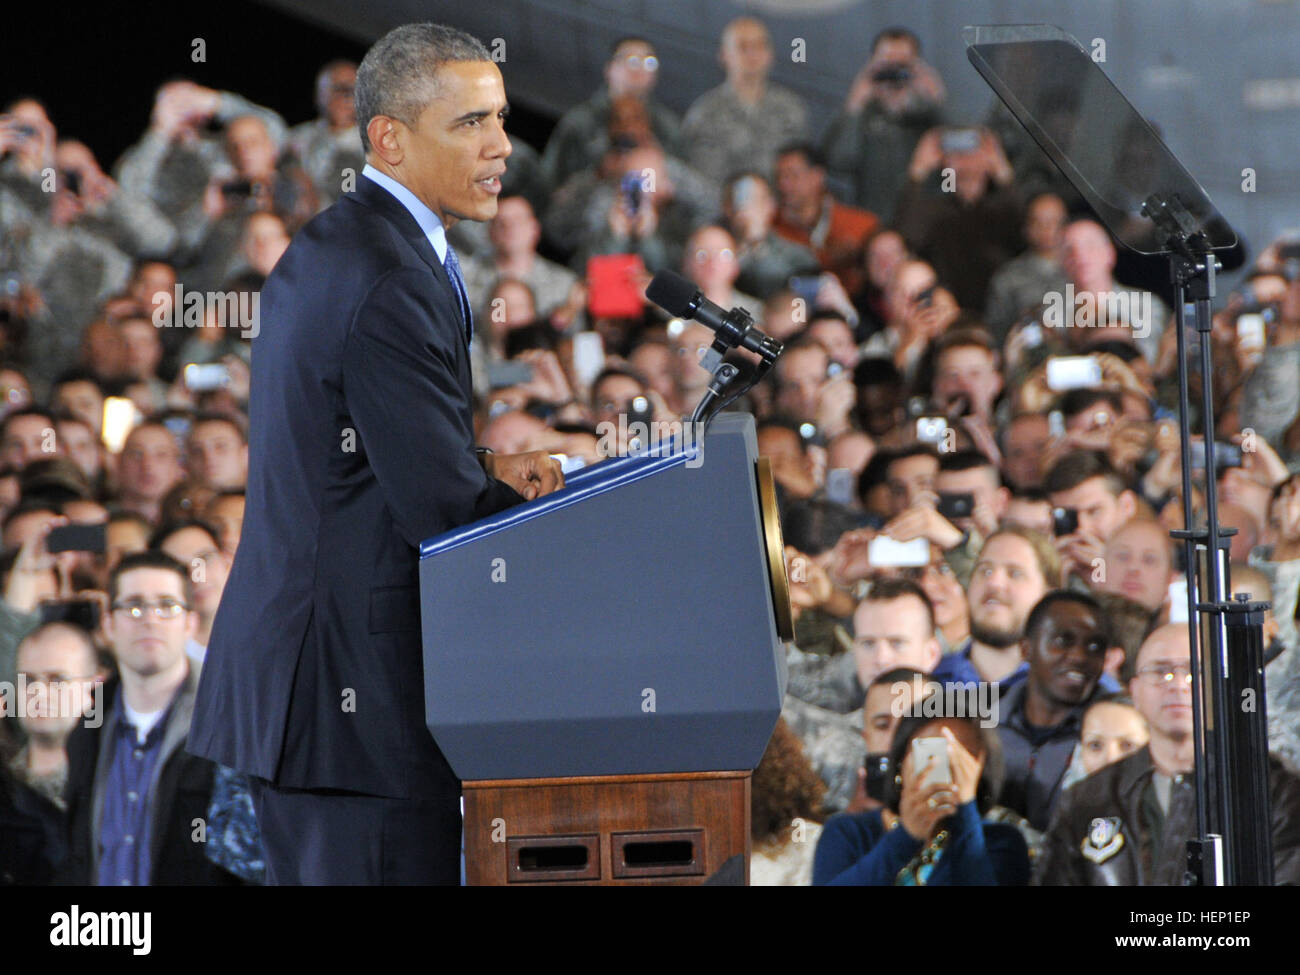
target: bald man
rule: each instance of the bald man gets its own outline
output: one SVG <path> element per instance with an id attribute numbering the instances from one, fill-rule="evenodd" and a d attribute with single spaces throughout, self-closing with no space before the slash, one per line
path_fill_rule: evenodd
<path id="1" fill-rule="evenodd" d="M 1186 623 L 1164 624 L 1147 637 L 1135 658 L 1129 686 L 1131 698 L 1151 729 L 1149 746 L 1083 780 L 1063 795 L 1036 867 L 1035 883 L 1050 885 L 1105 886 L 1129 885 L 1178 886 L 1184 881 L 1186 842 L 1195 835 L 1194 752 L 1189 628 Z M 1300 779 L 1270 756 L 1269 769 L 1275 884 L 1300 884 Z"/>
<path id="2" fill-rule="evenodd" d="M 767 80 L 774 60 L 771 39 L 765 25 L 757 18 L 745 16 L 732 20 L 723 30 L 717 57 L 727 75 L 723 84 L 700 96 L 691 106 L 683 121 L 683 134 L 689 163 L 718 185 L 738 170 L 756 169 L 766 174 L 771 173 L 777 149 L 785 142 L 805 137 L 807 130 L 807 111 L 801 99 L 791 91 Z"/>

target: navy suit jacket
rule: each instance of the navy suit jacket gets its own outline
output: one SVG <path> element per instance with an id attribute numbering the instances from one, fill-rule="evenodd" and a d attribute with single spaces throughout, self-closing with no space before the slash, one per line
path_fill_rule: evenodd
<path id="1" fill-rule="evenodd" d="M 368 178 L 359 177 L 357 187 L 301 229 L 263 287 L 259 333 L 253 340 L 247 504 L 241 540 L 211 634 L 189 735 L 189 751 L 289 788 L 334 789 L 400 798 L 438 798 L 460 787 L 425 726 L 417 547 L 422 540 L 524 500 L 511 487 L 485 474 L 474 452 L 471 375 L 466 331 L 452 283 L 415 220 L 399 201 Z"/>

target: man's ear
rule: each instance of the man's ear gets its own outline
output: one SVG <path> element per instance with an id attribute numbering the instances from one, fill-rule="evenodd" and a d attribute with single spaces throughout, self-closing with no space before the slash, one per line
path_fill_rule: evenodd
<path id="1" fill-rule="evenodd" d="M 1028 638 L 1022 638 L 1019 644 L 1021 653 L 1022 660 L 1029 662 L 1032 650 L 1031 644 Z"/>
<path id="2" fill-rule="evenodd" d="M 1125 657 L 1125 650 L 1121 647 L 1109 647 L 1105 654 L 1103 669 L 1103 673 L 1109 673 L 1118 680 L 1119 676 Z"/>
<path id="3" fill-rule="evenodd" d="M 1118 509 L 1121 515 L 1121 524 L 1130 520 L 1135 516 L 1136 510 L 1136 497 L 1132 491 L 1125 489 L 1117 498 Z"/>
<path id="4" fill-rule="evenodd" d="M 388 116 L 376 115 L 368 123 L 366 129 L 372 152 L 390 166 L 399 166 L 404 158 L 404 152 L 399 135 L 399 129 L 401 122 Z"/>
<path id="5" fill-rule="evenodd" d="M 932 636 L 926 644 L 928 665 L 925 669 L 926 674 L 932 673 L 941 661 L 943 655 L 939 641 Z"/>

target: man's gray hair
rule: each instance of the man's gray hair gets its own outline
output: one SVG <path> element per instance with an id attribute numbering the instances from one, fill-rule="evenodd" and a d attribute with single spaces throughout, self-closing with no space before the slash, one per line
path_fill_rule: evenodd
<path id="1" fill-rule="evenodd" d="M 355 92 L 355 112 L 364 152 L 371 149 L 366 126 L 377 115 L 390 116 L 413 128 L 426 106 L 437 96 L 438 85 L 435 72 L 446 62 L 492 61 L 491 55 L 478 39 L 458 29 L 433 23 L 417 23 L 394 28 L 369 49 L 358 68 Z"/>

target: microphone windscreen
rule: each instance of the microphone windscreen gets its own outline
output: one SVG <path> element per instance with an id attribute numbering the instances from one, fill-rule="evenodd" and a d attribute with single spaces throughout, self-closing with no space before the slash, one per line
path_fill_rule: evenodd
<path id="1" fill-rule="evenodd" d="M 693 282 L 670 270 L 662 270 L 655 275 L 646 290 L 647 298 L 673 316 L 680 318 L 692 318 L 691 303 L 699 289 Z"/>

